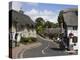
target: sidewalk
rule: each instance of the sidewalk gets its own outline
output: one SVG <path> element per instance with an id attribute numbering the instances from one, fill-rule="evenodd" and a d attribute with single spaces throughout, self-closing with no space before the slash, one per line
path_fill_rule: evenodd
<path id="1" fill-rule="evenodd" d="M 20 44 L 20 46 L 18 47 L 12 48 L 12 58 L 14 59 L 18 58 L 18 55 L 23 53 L 24 50 L 26 50 L 34 48 L 41 46 L 41 43 L 39 42 L 35 42 L 37 43 L 33 43 L 26 45 Z"/>

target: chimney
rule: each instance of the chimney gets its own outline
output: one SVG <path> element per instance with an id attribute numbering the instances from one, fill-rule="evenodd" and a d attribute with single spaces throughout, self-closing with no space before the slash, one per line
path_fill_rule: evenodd
<path id="1" fill-rule="evenodd" d="M 24 14 L 24 12 L 21 7 L 19 11 L 21 14 Z"/>

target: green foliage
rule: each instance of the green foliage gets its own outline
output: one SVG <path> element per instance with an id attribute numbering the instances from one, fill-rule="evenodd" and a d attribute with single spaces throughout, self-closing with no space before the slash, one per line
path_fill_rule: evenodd
<path id="1" fill-rule="evenodd" d="M 36 19 L 36 23 L 44 23 L 46 21 L 42 20 L 44 19 L 40 17 Z"/>
<path id="2" fill-rule="evenodd" d="M 35 20 L 36 24 L 36 30 L 38 34 L 42 34 L 42 33 L 44 30 L 44 28 L 55 28 L 59 27 L 59 24 L 57 23 L 55 23 L 48 21 L 45 22 L 45 20 L 42 20 L 44 19 L 40 17 Z"/>
<path id="3" fill-rule="evenodd" d="M 64 23 L 63 11 L 60 11 L 58 18 L 58 19 L 59 27 L 63 21 Z"/>
<path id="4" fill-rule="evenodd" d="M 44 19 L 40 17 L 36 19 L 36 29 L 37 33 L 39 33 L 43 31 L 43 28 L 45 21 L 43 20 Z"/>
<path id="5" fill-rule="evenodd" d="M 49 21 L 46 21 L 44 27 L 45 28 L 54 28 L 59 27 L 59 24 L 58 23 L 54 23 Z"/>
<path id="6" fill-rule="evenodd" d="M 52 23 L 50 21 L 46 21 L 45 26 L 45 27 L 50 28 L 52 27 Z"/>
<path id="7" fill-rule="evenodd" d="M 26 44 L 29 43 L 36 42 L 37 40 L 37 38 L 32 37 L 24 38 L 26 37 L 21 37 L 20 43 Z"/>

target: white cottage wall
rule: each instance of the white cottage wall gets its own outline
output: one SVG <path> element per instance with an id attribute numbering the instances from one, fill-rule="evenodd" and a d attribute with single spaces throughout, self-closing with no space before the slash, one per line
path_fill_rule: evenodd
<path id="1" fill-rule="evenodd" d="M 67 32 L 68 30 L 68 35 L 69 37 L 69 33 L 73 33 L 75 35 L 73 36 L 78 36 L 78 31 L 77 30 L 73 30 L 73 27 L 68 27 Z"/>
<path id="2" fill-rule="evenodd" d="M 31 30 L 33 29 L 29 29 L 25 28 L 22 32 L 22 37 L 27 37 L 25 38 L 30 37 L 35 37 L 36 39 L 36 33 L 35 29 Z"/>

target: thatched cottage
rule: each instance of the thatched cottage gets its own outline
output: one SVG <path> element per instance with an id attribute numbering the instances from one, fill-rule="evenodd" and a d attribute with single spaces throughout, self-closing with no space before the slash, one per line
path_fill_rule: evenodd
<path id="1" fill-rule="evenodd" d="M 78 37 L 78 9 L 77 8 L 65 9 L 65 10 L 60 11 L 60 14 L 59 14 L 58 20 L 61 28 L 61 30 L 62 32 L 61 33 L 63 34 L 63 37 L 65 41 L 64 42 L 66 43 L 67 46 L 70 47 L 73 44 L 73 47 L 74 49 L 77 49 L 77 45 L 79 45 L 77 44 L 78 42 L 77 42 L 77 37 Z M 70 38 L 70 35 L 73 35 L 73 37 L 75 37 L 75 38 L 72 38 L 72 40 L 69 39 Z M 68 41 L 68 39 L 70 40 Z M 65 42 L 66 41 L 66 42 Z"/>
<path id="2" fill-rule="evenodd" d="M 35 24 L 30 17 L 24 14 L 23 11 L 19 11 L 19 12 L 14 10 L 10 10 L 9 13 L 9 30 L 10 36 L 10 40 L 15 40 L 13 41 L 17 40 L 15 41 L 20 41 L 21 37 L 27 37 L 25 38 L 29 37 L 33 37 L 36 38 L 36 35 Z"/>

